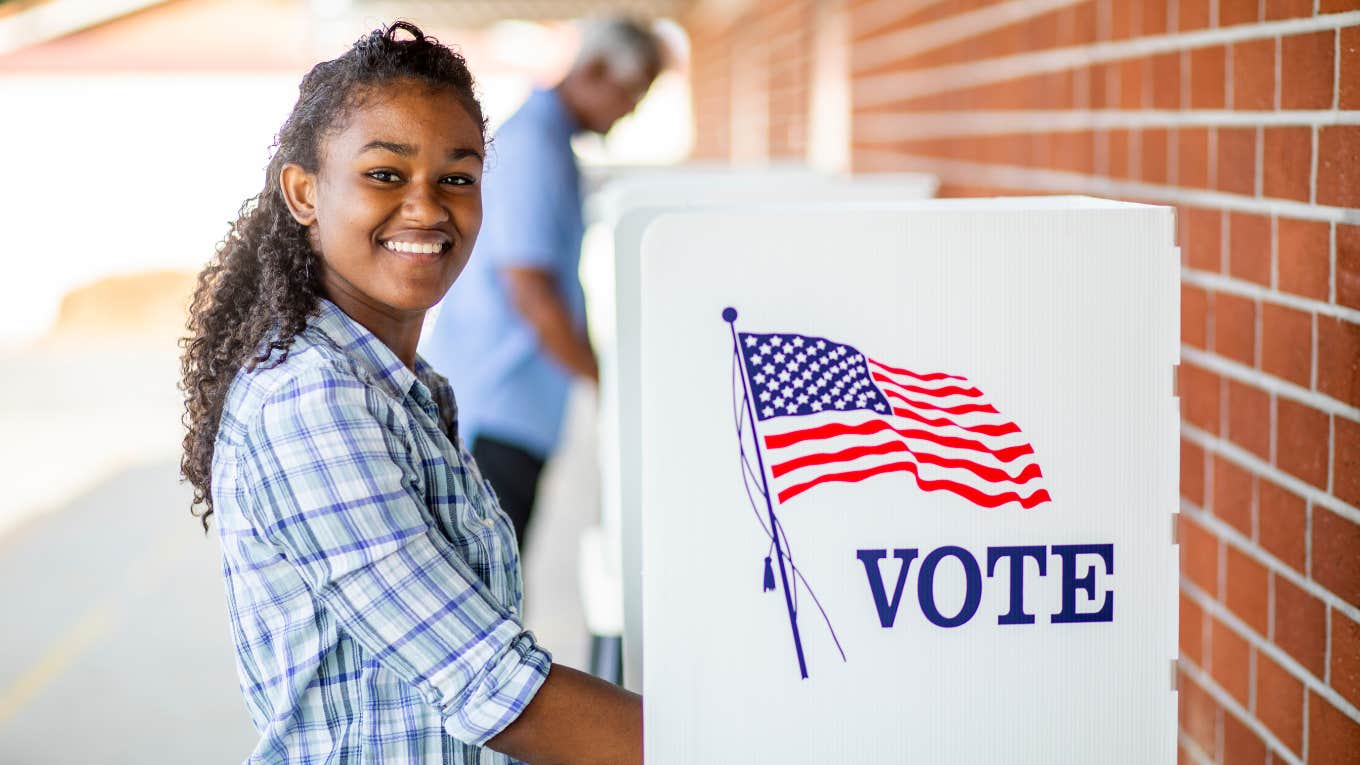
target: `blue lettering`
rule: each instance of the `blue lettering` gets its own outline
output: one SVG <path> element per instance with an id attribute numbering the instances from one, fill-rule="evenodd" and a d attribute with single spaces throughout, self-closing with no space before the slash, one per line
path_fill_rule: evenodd
<path id="1" fill-rule="evenodd" d="M 1109 622 L 1113 620 L 1113 606 L 1114 592 L 1105 590 L 1101 608 L 1093 612 L 1077 612 L 1076 607 L 1076 593 L 1078 589 L 1085 591 L 1089 599 L 1096 600 L 1096 568 L 1094 561 L 1083 577 L 1076 577 L 1077 555 L 1098 555 L 1104 563 L 1106 575 L 1113 575 L 1113 544 L 1086 544 L 1081 545 L 1052 545 L 1052 554 L 1062 558 L 1062 584 L 1061 611 L 1050 618 L 1052 623 Z"/>
<path id="2" fill-rule="evenodd" d="M 892 556 L 903 561 L 891 600 L 887 599 L 878 562 L 886 557 L 887 549 L 868 549 L 857 551 L 857 557 L 864 567 L 873 599 L 882 627 L 889 628 L 893 626 L 906 579 L 912 562 L 917 556 L 918 549 L 895 549 Z"/>
<path id="3" fill-rule="evenodd" d="M 980 570 L 977 561 L 966 549 L 955 546 L 945 546 L 932 551 L 923 561 L 918 580 L 918 598 L 923 612 L 929 621 L 938 626 L 947 628 L 959 626 L 969 621 L 976 612 L 980 604 L 982 587 Z M 960 610 L 954 617 L 946 618 L 938 610 L 935 604 L 933 582 L 937 566 L 945 556 L 952 556 L 958 559 L 963 566 L 966 579 L 964 602 Z"/>
<path id="4" fill-rule="evenodd" d="M 995 569 L 995 564 L 1003 559 L 1009 559 L 1010 610 L 998 617 L 998 624 L 1035 624 L 1035 617 L 1025 612 L 1023 606 L 1023 596 L 1024 562 L 1025 558 L 1032 558 L 1037 562 L 1039 576 L 1046 576 L 1046 548 L 1042 546 L 1006 546 L 1002 547 L 988 547 L 987 552 L 987 577 L 993 577 Z"/>

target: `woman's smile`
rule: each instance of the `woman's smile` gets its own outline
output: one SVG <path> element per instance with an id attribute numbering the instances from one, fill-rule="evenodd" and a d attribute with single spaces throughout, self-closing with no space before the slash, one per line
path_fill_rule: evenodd
<path id="1" fill-rule="evenodd" d="M 415 262 L 432 262 L 451 250 L 454 240 L 441 232 L 402 232 L 401 234 L 379 239 L 381 246 L 391 252 L 402 256 Z"/>

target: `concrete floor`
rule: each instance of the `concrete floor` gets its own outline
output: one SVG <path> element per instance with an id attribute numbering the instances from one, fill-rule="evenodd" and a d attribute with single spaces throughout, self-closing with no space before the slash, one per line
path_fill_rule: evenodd
<path id="1" fill-rule="evenodd" d="M 123 455 L 100 479 L 86 480 L 78 497 L 48 492 L 59 499 L 42 512 L 11 506 L 0 527 L 0 607 L 5 615 L 0 637 L 0 763 L 11 765 L 210 763 L 242 761 L 255 741 L 237 686 L 226 616 L 217 545 L 188 514 L 189 490 L 178 482 L 173 444 L 160 439 L 153 447 Z M 583 391 L 573 398 L 563 453 L 546 471 L 539 509 L 526 551 L 526 623 L 561 663 L 584 669 L 589 646 L 576 583 L 579 535 L 597 516 L 598 483 L 595 465 L 593 394 Z M 74 389 L 89 383 L 77 373 L 89 366 L 89 357 L 45 361 L 39 374 L 21 360 L 4 360 L 6 403 L 0 403 L 0 438 L 6 448 L 5 482 L 21 483 L 58 459 L 82 467 L 79 444 L 120 428 L 117 398 L 91 402 Z M 38 443 L 68 444 L 68 451 L 22 447 L 20 422 L 45 409 L 61 410 L 60 426 L 71 432 L 34 434 Z M 140 416 L 177 417 L 177 401 L 159 384 L 153 393 L 126 401 Z M 146 377 L 145 361 L 105 360 L 103 372 L 115 381 Z M 158 379 L 174 372 L 161 366 Z M 12 390 L 28 379 L 25 391 Z"/>

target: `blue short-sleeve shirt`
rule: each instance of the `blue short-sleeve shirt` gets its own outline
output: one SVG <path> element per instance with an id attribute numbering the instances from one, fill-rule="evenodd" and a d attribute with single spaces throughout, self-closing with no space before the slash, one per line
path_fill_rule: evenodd
<path id="1" fill-rule="evenodd" d="M 478 435 L 494 436 L 545 458 L 557 443 L 572 374 L 541 348 L 534 328 L 514 309 L 502 271 L 506 267 L 538 268 L 552 273 L 578 332 L 585 332 L 585 301 L 578 273 L 583 224 L 579 169 L 570 142 L 578 127 L 555 91 L 536 91 L 495 135 L 483 183 L 483 223 L 470 262 L 444 300 L 434 326 L 421 341 L 421 353 L 459 392 L 462 435 L 469 443 Z"/>

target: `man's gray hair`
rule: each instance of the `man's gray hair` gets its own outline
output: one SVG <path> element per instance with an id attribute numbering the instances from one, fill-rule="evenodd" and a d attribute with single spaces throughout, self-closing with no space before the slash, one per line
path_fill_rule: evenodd
<path id="1" fill-rule="evenodd" d="M 666 66 L 666 55 L 660 38 L 648 27 L 628 18 L 597 18 L 585 21 L 581 27 L 581 45 L 574 65 L 579 67 L 599 61 L 603 63 L 611 76 L 617 81 L 625 83 L 647 83 Z"/>

